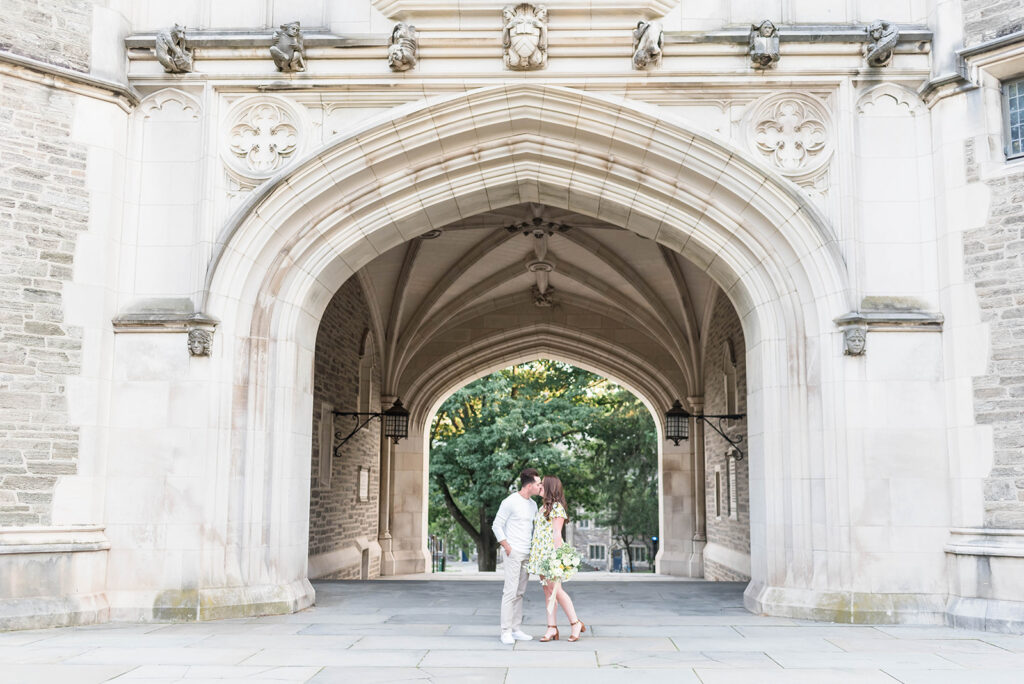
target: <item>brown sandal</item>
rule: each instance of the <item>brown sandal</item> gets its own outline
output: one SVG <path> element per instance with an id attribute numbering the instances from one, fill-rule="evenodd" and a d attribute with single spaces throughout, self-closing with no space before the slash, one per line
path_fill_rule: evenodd
<path id="1" fill-rule="evenodd" d="M 568 639 L 569 642 L 574 642 L 578 641 L 580 637 L 586 630 L 586 626 L 581 619 L 570 623 L 571 626 L 575 626 L 577 624 L 581 624 L 580 636 L 570 636 Z"/>
<path id="2" fill-rule="evenodd" d="M 547 642 L 559 640 L 559 634 L 558 630 L 557 625 L 548 625 L 548 629 L 554 629 L 555 631 L 554 635 L 548 638 L 547 633 L 538 640 L 541 642 Z"/>

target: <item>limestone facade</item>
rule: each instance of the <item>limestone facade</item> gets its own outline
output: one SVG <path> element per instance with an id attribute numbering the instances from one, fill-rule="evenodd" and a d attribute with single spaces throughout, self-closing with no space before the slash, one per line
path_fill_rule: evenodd
<path id="1" fill-rule="evenodd" d="M 323 389 L 333 384 L 350 402 L 354 331 L 372 331 L 379 410 L 399 396 L 412 413 L 409 439 L 358 447 L 377 503 L 363 502 L 354 548 L 383 574 L 426 570 L 426 425 L 453 388 L 510 363 L 547 355 L 619 380 L 646 402 L 659 423 L 675 398 L 692 412 L 713 412 L 717 334 L 702 314 L 727 301 L 742 329 L 737 365 L 743 362 L 749 530 L 748 607 L 758 612 L 849 621 L 946 622 L 1020 630 L 1024 594 L 1020 500 L 1016 224 L 1022 163 L 1003 154 L 1001 83 L 1024 75 L 1015 3 L 838 0 L 692 3 L 669 0 L 563 0 L 544 3 L 544 60 L 523 71 L 505 68 L 502 3 L 389 0 L 338 2 L 15 2 L 0 28 L 0 189 L 0 359 L 0 574 L 40 579 L 14 584 L 0 598 L 0 618 L 11 627 L 118 620 L 192 620 L 297 610 L 315 599 L 309 580 L 330 558 L 323 527 L 342 528 L 320 483 Z M 706 487 L 722 454 L 700 421 L 692 421 L 689 441 L 661 444 L 659 572 L 695 576 L 724 574 L 721 549 L 745 553 L 739 519 L 720 527 Z M 156 33 L 181 23 L 195 56 L 192 73 L 167 74 L 153 53 Z M 278 72 L 268 48 L 275 28 L 297 20 L 303 28 L 306 71 Z M 866 28 L 882 8 L 901 36 L 888 67 L 865 64 Z M 664 28 L 660 63 L 634 69 L 632 32 L 642 18 Z M 392 71 L 386 53 L 397 22 L 417 26 L 418 60 L 408 71 Z M 760 69 L 749 60 L 750 27 L 767 19 L 778 28 L 779 60 Z M 330 313 L 331 299 L 357 281 L 366 309 L 351 310 Z M 352 498 L 348 456 L 331 468 L 331 491 Z M 189 337 L 211 339 L 209 354 L 190 351 Z M 319 331 L 346 341 L 324 353 Z M 843 342 L 864 333 L 863 354 Z M 537 219 L 543 235 L 516 228 Z"/>

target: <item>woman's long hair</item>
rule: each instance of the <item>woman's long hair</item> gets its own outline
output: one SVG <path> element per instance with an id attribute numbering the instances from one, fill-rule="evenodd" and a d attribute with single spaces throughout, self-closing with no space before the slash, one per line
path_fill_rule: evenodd
<path id="1" fill-rule="evenodd" d="M 551 512 L 555 503 L 560 503 L 566 512 L 566 519 L 568 520 L 567 512 L 568 508 L 566 500 L 564 495 L 562 483 L 558 477 L 549 475 L 544 477 L 542 481 L 544 491 L 543 500 L 543 512 L 545 519 L 550 520 Z"/>

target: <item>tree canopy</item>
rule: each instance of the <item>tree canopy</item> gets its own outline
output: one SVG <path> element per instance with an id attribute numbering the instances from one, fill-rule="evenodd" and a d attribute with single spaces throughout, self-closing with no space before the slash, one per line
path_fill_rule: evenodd
<path id="1" fill-rule="evenodd" d="M 496 542 L 490 528 L 501 500 L 518 485 L 518 473 L 528 466 L 559 477 L 564 484 L 572 511 L 595 511 L 600 524 L 609 524 L 631 539 L 657 532 L 657 446 L 653 421 L 645 406 L 632 394 L 598 375 L 564 363 L 542 360 L 506 368 L 471 383 L 453 393 L 440 408 L 432 424 L 430 465 L 431 485 L 431 530 L 451 534 L 454 522 L 477 547 L 479 568 L 494 570 Z M 448 543 L 458 543 L 457 534 Z"/>

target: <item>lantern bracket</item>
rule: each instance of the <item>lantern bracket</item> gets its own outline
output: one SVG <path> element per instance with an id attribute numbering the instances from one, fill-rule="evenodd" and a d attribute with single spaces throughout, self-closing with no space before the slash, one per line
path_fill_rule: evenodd
<path id="1" fill-rule="evenodd" d="M 677 399 L 666 415 L 666 423 L 668 427 L 678 422 L 679 432 L 667 434 L 666 438 L 672 441 L 678 446 L 679 442 L 688 439 L 689 432 L 685 422 L 680 423 L 678 419 L 687 420 L 692 417 L 697 420 L 702 420 L 720 435 L 736 452 L 735 460 L 742 460 L 745 456 L 744 451 L 738 446 L 743 437 L 731 438 L 724 432 L 723 420 L 735 420 L 745 418 L 746 414 L 693 414 L 682 408 L 681 403 Z M 718 425 L 713 424 L 710 419 L 717 419 Z"/>
<path id="2" fill-rule="evenodd" d="M 400 400 L 396 400 L 394 404 L 387 410 L 379 412 L 360 412 L 332 411 L 333 416 L 345 416 L 357 418 L 356 425 L 349 433 L 340 439 L 334 449 L 335 455 L 340 456 L 342 447 L 351 438 L 374 419 L 395 418 L 404 419 L 398 433 L 392 434 L 388 433 L 389 428 L 394 429 L 388 420 L 384 422 L 385 437 L 393 440 L 396 444 L 402 439 L 407 437 L 408 412 L 401 404 Z M 336 441 L 342 433 L 338 430 L 335 434 Z"/>

